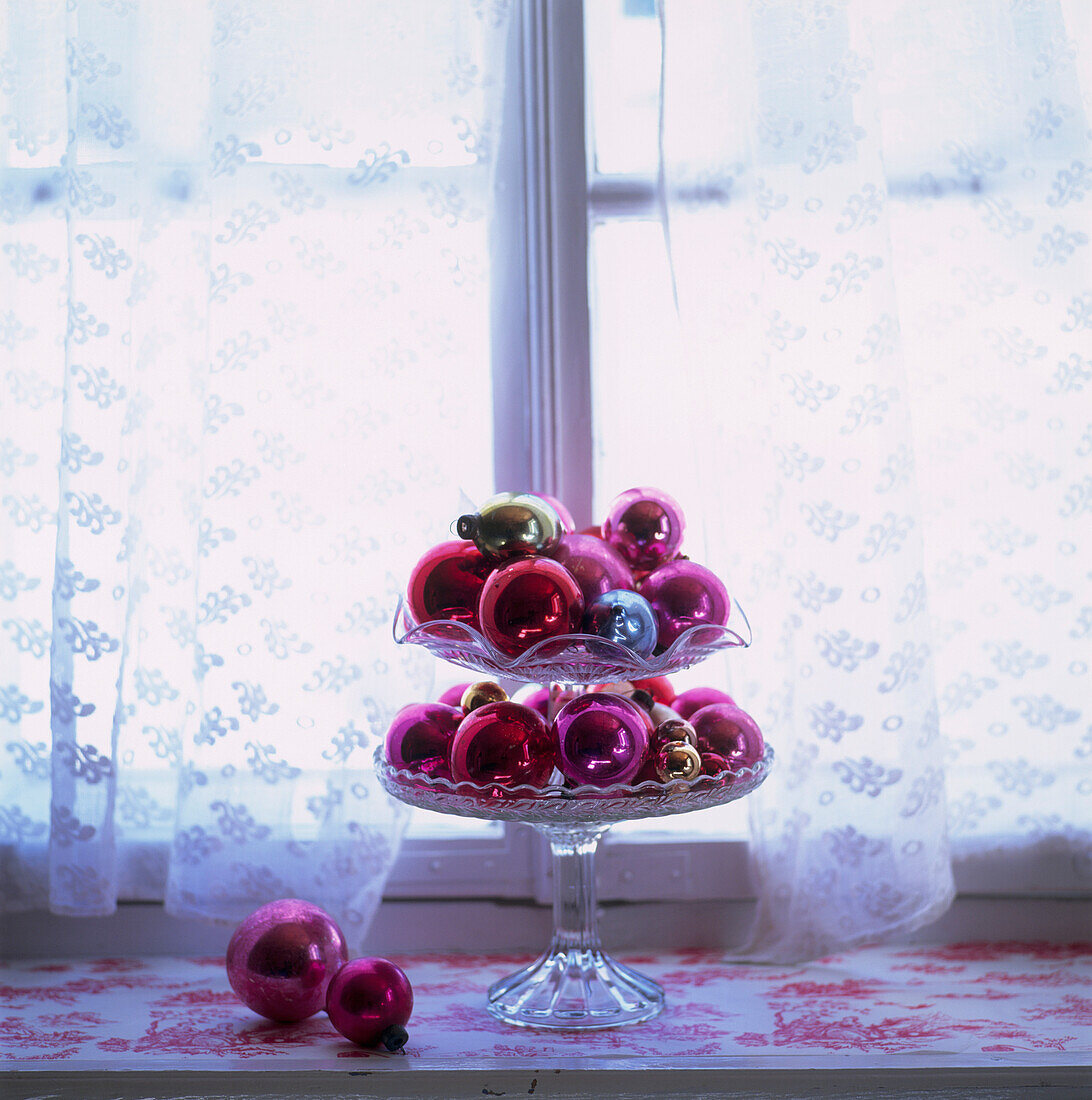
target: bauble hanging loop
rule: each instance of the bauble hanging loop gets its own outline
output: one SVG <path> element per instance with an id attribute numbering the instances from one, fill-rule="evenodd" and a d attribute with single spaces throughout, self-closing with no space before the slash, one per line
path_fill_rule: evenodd
<path id="1" fill-rule="evenodd" d="M 460 516 L 455 527 L 460 538 L 472 540 L 482 554 L 494 562 L 536 554 L 548 554 L 555 549 L 563 533 L 562 521 L 555 508 L 540 496 L 530 493 L 503 492 L 493 496 L 482 505 L 478 513 Z"/>

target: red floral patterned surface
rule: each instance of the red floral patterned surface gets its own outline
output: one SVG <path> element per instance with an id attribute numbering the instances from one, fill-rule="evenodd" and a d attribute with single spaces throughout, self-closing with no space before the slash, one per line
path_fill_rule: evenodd
<path id="1" fill-rule="evenodd" d="M 364 1051 L 340 1039 L 323 1014 L 298 1024 L 278 1025 L 259 1019 L 238 1002 L 228 987 L 221 958 L 18 961 L 0 969 L 0 1057 L 9 1067 L 44 1068 L 46 1062 L 142 1069 L 180 1065 L 187 1068 L 337 1065 L 336 1059 L 547 1059 L 634 1056 L 686 1058 L 839 1054 L 849 1057 L 927 1052 L 990 1062 L 1052 1052 L 1078 1064 L 1088 1063 L 1092 1040 L 1092 944 L 987 943 L 865 949 L 790 968 L 725 964 L 711 951 L 677 952 L 625 958 L 666 986 L 669 1006 L 659 1018 L 640 1026 L 580 1035 L 512 1029 L 496 1023 L 483 1009 L 486 986 L 528 960 L 497 956 L 413 956 L 398 959 L 413 983 L 416 1002 L 409 1043 L 403 1056 Z"/>

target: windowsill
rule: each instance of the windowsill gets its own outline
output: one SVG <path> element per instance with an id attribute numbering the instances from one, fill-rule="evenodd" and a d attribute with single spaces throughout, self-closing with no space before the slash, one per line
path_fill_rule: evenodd
<path id="1" fill-rule="evenodd" d="M 411 956 L 399 958 L 416 989 L 410 1041 L 402 1056 L 360 1050 L 341 1039 L 321 1014 L 297 1025 L 275 1025 L 258 1019 L 233 998 L 219 957 L 30 961 L 11 964 L 0 973 L 0 1056 L 7 1062 L 3 1095 L 96 1098 L 102 1096 L 333 1096 L 367 1091 L 372 1096 L 593 1095 L 798 1095 L 815 1092 L 961 1095 L 1046 1084 L 1074 1097 L 1087 1085 L 1090 1040 L 1087 1001 L 1092 946 L 984 943 L 863 949 L 796 967 L 726 965 L 711 951 L 663 952 L 623 958 L 666 986 L 669 1004 L 661 1016 L 643 1025 L 580 1035 L 513 1029 L 495 1022 L 485 1011 L 485 988 L 527 960 L 520 956 Z"/>

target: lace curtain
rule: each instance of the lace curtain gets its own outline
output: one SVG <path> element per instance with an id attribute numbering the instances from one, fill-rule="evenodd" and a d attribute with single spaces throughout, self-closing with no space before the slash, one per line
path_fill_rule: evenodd
<path id="1" fill-rule="evenodd" d="M 435 539 L 435 515 L 455 514 L 461 490 L 478 500 L 493 488 L 487 226 L 507 20 L 504 2 L 212 3 L 59 2 L 6 5 L 0 13 L 0 502 L 0 890 L 6 906 L 88 915 L 110 913 L 118 897 L 163 897 L 174 914 L 236 919 L 272 896 L 300 895 L 330 908 L 359 943 L 398 848 L 404 814 L 375 784 L 369 760 L 395 709 L 431 690 L 432 660 L 391 646 L 389 622 L 410 561 Z"/>
<path id="2" fill-rule="evenodd" d="M 739 695 L 753 701 L 781 762 L 751 804 L 760 907 L 749 958 L 797 959 L 918 926 L 941 914 L 952 896 L 949 854 L 995 848 L 1069 854 L 1078 873 L 1089 874 L 1092 735 L 1089 731 L 1089 517 L 1092 512 L 1092 291 L 1089 7 L 1034 0 L 1000 3 L 668 3 L 664 5 L 663 153 L 670 243 L 692 392 L 724 394 L 715 418 L 699 410 L 707 498 L 723 503 L 706 521 L 710 543 L 757 628 Z"/>

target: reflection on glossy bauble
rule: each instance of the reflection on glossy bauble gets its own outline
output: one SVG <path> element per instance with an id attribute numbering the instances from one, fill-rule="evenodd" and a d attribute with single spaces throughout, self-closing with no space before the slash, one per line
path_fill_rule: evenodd
<path id="1" fill-rule="evenodd" d="M 553 554 L 553 559 L 568 569 L 580 586 L 586 606 L 605 592 L 618 589 L 633 589 L 634 585 L 630 569 L 618 552 L 600 538 L 594 538 L 586 534 L 573 534 L 562 538 Z"/>
<path id="2" fill-rule="evenodd" d="M 638 487 L 623 492 L 611 502 L 602 526 L 603 538 L 616 548 L 633 569 L 653 569 L 676 557 L 682 544 L 685 527 L 685 521 L 681 508 L 672 497 L 660 490 L 646 487 Z"/>
<path id="3" fill-rule="evenodd" d="M 496 681 L 481 681 L 468 685 L 460 700 L 460 706 L 464 715 L 490 703 L 502 702 L 508 699 L 507 693 Z"/>
<path id="4" fill-rule="evenodd" d="M 663 676 L 634 680 L 632 682 L 635 689 L 647 691 L 653 698 L 655 702 L 670 706 L 674 709 L 673 701 L 676 697 L 673 685 L 668 677 Z"/>
<path id="5" fill-rule="evenodd" d="M 693 715 L 691 721 L 697 733 L 699 751 L 715 753 L 727 760 L 730 768 L 733 772 L 752 766 L 760 760 L 764 751 L 764 740 L 757 724 L 751 716 L 735 705 L 717 703 L 702 708 Z"/>
<path id="6" fill-rule="evenodd" d="M 439 697 L 438 702 L 451 706 L 460 707 L 463 694 L 470 685 L 469 683 L 460 683 L 446 689 Z"/>
<path id="7" fill-rule="evenodd" d="M 281 899 L 262 906 L 242 921 L 231 936 L 226 955 L 227 977 L 232 988 L 241 1001 L 254 1012 L 269 1019 L 284 1022 L 298 1021 L 313 1015 L 324 1006 L 329 982 L 349 957 L 344 936 L 333 918 L 315 905 L 299 899 Z"/>
<path id="8" fill-rule="evenodd" d="M 580 589 L 572 575 L 552 559 L 536 557 L 513 562 L 494 571 L 483 586 L 479 615 L 482 633 L 502 653 L 515 656 L 541 641 L 577 631 L 583 614 L 584 602 Z"/>
<path id="9" fill-rule="evenodd" d="M 702 775 L 716 776 L 731 772 L 732 768 L 731 763 L 727 758 L 718 753 L 708 751 L 701 754 L 702 766 Z"/>
<path id="10" fill-rule="evenodd" d="M 472 540 L 483 555 L 495 563 L 512 558 L 548 553 L 554 550 L 562 534 L 562 522 L 553 506 L 537 494 L 504 492 L 496 495 L 485 502 L 478 513 L 461 516 L 457 522 L 457 532 L 460 538 Z"/>
<path id="11" fill-rule="evenodd" d="M 586 608 L 583 623 L 584 632 L 615 642 L 643 657 L 651 656 L 657 645 L 657 627 L 656 618 L 647 600 L 635 592 L 623 589 L 616 589 L 599 596 Z"/>
<path id="12" fill-rule="evenodd" d="M 726 703 L 734 706 L 734 700 L 726 693 L 710 687 L 697 687 L 681 693 L 677 696 L 672 704 L 672 708 L 683 718 L 690 719 L 696 711 L 714 703 Z"/>
<path id="13" fill-rule="evenodd" d="M 701 773 L 701 757 L 698 751 L 684 741 L 661 743 L 654 751 L 654 758 L 657 774 L 662 783 L 680 779 L 691 780 Z"/>
<path id="14" fill-rule="evenodd" d="M 407 590 L 407 606 L 410 615 L 416 625 L 435 620 L 450 620 L 462 622 L 478 630 L 478 609 L 483 584 L 493 567 L 475 546 L 465 542 L 449 541 L 432 548 L 422 556 L 411 573 Z"/>
<path id="15" fill-rule="evenodd" d="M 335 1029 L 348 1040 L 362 1046 L 370 1047 L 381 1046 L 390 1051 L 400 1050 L 409 1038 L 405 1029 L 413 1010 L 413 992 L 406 974 L 394 963 L 378 957 L 366 957 L 353 960 L 341 969 L 330 984 L 326 1004 L 327 1013 Z"/>
<path id="16" fill-rule="evenodd" d="M 538 496 L 552 506 L 557 513 L 562 525 L 562 530 L 564 534 L 568 534 L 576 532 L 575 521 L 570 510 L 558 499 L 552 495 L 541 493 L 535 493 L 531 495 Z"/>
<path id="17" fill-rule="evenodd" d="M 673 717 L 660 723 L 654 728 L 653 743 L 658 746 L 669 742 L 682 741 L 697 749 L 698 744 L 696 731 L 691 723 L 681 718 Z"/>
<path id="18" fill-rule="evenodd" d="M 426 774 L 431 778 L 449 778 L 451 742 L 464 716 L 461 707 L 438 703 L 407 704 L 397 713 L 386 735 L 385 752 L 387 761 L 397 769 Z"/>
<path id="19" fill-rule="evenodd" d="M 502 702 L 485 705 L 464 718 L 452 742 L 451 769 L 453 781 L 512 788 L 524 784 L 540 787 L 546 784 L 556 765 L 556 741 L 542 715 L 529 707 L 513 702 Z"/>
<path id="20" fill-rule="evenodd" d="M 553 721 L 559 748 L 559 769 L 576 786 L 588 784 L 600 787 L 629 782 L 638 774 L 648 754 L 650 721 L 644 711 L 625 696 L 606 693 L 589 693 L 566 703 Z"/>
<path id="21" fill-rule="evenodd" d="M 727 590 L 718 577 L 707 568 L 687 560 L 677 560 L 662 566 L 648 576 L 638 591 L 649 601 L 656 615 L 659 634 L 658 650 L 666 649 L 685 631 L 696 625 L 723 625 L 727 622 L 730 606 Z"/>

